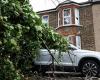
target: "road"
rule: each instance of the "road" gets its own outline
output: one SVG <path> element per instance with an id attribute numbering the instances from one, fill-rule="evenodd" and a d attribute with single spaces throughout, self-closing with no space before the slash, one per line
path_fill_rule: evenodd
<path id="1" fill-rule="evenodd" d="M 26 77 L 26 79 L 24 80 L 100 80 L 100 78 L 95 77 L 91 78 L 83 77 L 82 76 L 80 73 L 70 72 L 56 72 L 55 70 L 54 74 L 55 73 L 53 77 L 52 72 L 46 72 L 46 75 L 44 76 L 39 75 L 41 76 L 36 75 L 38 74 L 32 75 L 30 77 Z"/>
<path id="2" fill-rule="evenodd" d="M 83 77 L 82 76 L 80 73 L 70 72 L 54 72 L 55 74 L 55 76 L 51 75 L 52 72 L 47 72 L 47 75 L 44 77 L 38 77 L 32 80 L 100 80 L 100 78 L 95 77 L 91 78 Z M 80 78 L 80 76 L 81 76 L 81 77 Z"/>

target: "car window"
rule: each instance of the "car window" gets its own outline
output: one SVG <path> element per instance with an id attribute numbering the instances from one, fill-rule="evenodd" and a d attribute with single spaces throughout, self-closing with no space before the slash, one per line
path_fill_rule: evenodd
<path id="1" fill-rule="evenodd" d="M 73 45 L 74 44 L 69 44 L 68 49 L 71 50 L 78 50 L 79 48 Z"/>

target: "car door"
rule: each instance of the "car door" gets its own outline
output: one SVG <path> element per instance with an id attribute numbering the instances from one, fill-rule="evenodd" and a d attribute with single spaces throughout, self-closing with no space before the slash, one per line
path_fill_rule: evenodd
<path id="1" fill-rule="evenodd" d="M 40 65 L 47 65 L 51 64 L 52 60 L 50 53 L 49 54 L 48 50 L 44 49 L 41 49 L 38 56 L 37 56 L 35 60 L 35 64 Z"/>
<path id="2" fill-rule="evenodd" d="M 76 59 L 76 54 L 75 56 L 73 48 L 70 48 L 69 50 L 65 52 L 61 52 L 59 56 L 59 53 L 57 52 L 54 56 L 56 60 L 55 61 L 55 65 L 62 66 L 74 66 L 75 63 L 77 58 Z"/>
<path id="3" fill-rule="evenodd" d="M 66 66 L 74 66 L 74 65 L 76 61 L 76 56 L 73 52 L 73 50 L 69 50 L 68 52 L 62 52 L 62 58 L 61 65 Z"/>
<path id="4" fill-rule="evenodd" d="M 58 70 L 63 71 L 73 71 L 74 69 L 74 67 L 73 67 L 76 61 L 76 56 L 73 52 L 73 50 L 69 50 L 68 52 L 63 52 L 59 53 L 57 52 L 53 54 L 54 58 L 55 58 L 54 63 L 54 64 L 56 68 L 55 68 L 58 72 Z"/>

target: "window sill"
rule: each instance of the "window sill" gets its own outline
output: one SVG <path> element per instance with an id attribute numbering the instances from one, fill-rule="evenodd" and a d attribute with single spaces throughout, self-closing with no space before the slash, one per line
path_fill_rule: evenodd
<path id="1" fill-rule="evenodd" d="M 62 25 L 56 28 L 56 30 L 62 27 L 82 27 L 82 25 L 73 24 L 70 24 L 66 25 Z"/>

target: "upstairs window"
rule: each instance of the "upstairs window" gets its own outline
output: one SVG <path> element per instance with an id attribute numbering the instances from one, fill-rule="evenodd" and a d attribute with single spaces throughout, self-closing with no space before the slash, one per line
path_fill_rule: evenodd
<path id="1" fill-rule="evenodd" d="M 64 9 L 63 12 L 63 25 L 71 24 L 71 9 Z"/>
<path id="2" fill-rule="evenodd" d="M 43 15 L 42 18 L 42 22 L 47 25 L 49 24 L 49 16 L 47 15 Z"/>

